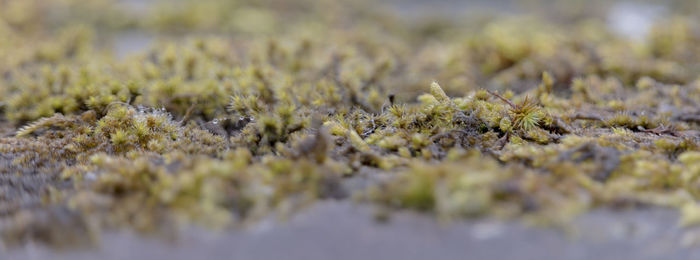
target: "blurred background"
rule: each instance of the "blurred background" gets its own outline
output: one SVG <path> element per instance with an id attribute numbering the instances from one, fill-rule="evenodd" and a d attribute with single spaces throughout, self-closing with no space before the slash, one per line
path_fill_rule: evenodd
<path id="1" fill-rule="evenodd" d="M 175 0 L 171 1 L 143 0 L 96 0 L 92 1 L 72 0 L 0 0 L 0 33 L 4 38 L 3 45 L 19 48 L 0 48 L 0 60 L 17 59 L 7 57 L 7 50 L 13 50 L 12 56 L 21 56 L 22 49 L 41 44 L 40 40 L 69 31 L 84 30 L 82 37 L 98 50 L 119 60 L 135 54 L 144 53 L 163 40 L 222 37 L 239 47 L 274 38 L 286 43 L 301 39 L 339 50 L 348 39 L 376 47 L 386 47 L 388 54 L 375 48 L 372 57 L 397 56 L 390 59 L 401 59 L 411 54 L 413 59 L 434 59 L 438 64 L 448 59 L 445 52 L 454 53 L 457 48 L 480 44 L 478 38 L 505 50 L 507 61 L 487 62 L 484 75 L 471 75 L 469 79 L 480 85 L 495 86 L 512 83 L 511 76 L 493 74 L 535 52 L 549 49 L 552 53 L 557 43 L 574 41 L 590 47 L 604 40 L 608 42 L 604 48 L 592 47 L 603 54 L 609 49 L 628 60 L 630 55 L 618 54 L 632 48 L 636 55 L 675 56 L 671 59 L 695 57 L 694 46 L 686 46 L 699 38 L 698 23 L 700 1 L 690 0 L 587 0 L 470 0 L 466 1 L 450 0 L 425 1 L 415 0 L 350 1 L 328 0 L 297 0 L 293 1 L 273 0 Z M 431 80 L 451 81 L 455 79 L 447 72 L 424 75 L 428 77 L 414 84 L 424 86 Z M 552 67 L 557 78 L 570 78 L 577 75 L 576 71 L 563 72 Z M 689 80 L 675 74 L 664 81 L 681 82 Z M 414 96 L 410 86 L 406 86 L 410 94 L 405 98 Z"/>

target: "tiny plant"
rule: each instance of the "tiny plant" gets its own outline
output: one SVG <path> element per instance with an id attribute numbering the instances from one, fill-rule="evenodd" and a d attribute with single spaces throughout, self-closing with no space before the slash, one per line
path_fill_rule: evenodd
<path id="1" fill-rule="evenodd" d="M 526 96 L 520 104 L 516 104 L 500 95 L 497 93 L 491 91 L 487 91 L 492 95 L 496 97 L 506 103 L 509 107 L 509 115 L 512 119 L 512 124 L 515 129 L 521 129 L 527 131 L 539 126 L 540 122 L 544 117 L 542 112 L 538 106 L 535 101 Z"/>

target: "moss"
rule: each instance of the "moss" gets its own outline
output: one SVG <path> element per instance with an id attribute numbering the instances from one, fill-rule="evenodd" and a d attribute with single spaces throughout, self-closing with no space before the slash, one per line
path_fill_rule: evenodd
<path id="1" fill-rule="evenodd" d="M 69 208 L 76 219 L 96 219 L 95 227 L 76 229 L 82 232 L 121 227 L 153 232 L 180 223 L 196 223 L 217 228 L 247 224 L 270 214 L 285 216 L 317 200 L 358 198 L 363 202 L 429 212 L 444 220 L 465 217 L 520 217 L 544 223 L 560 223 L 594 207 L 653 205 L 679 208 L 687 225 L 697 222 L 699 125 L 696 110 L 700 98 L 698 36 L 690 17 L 671 18 L 656 25 L 646 41 L 622 39 L 602 26 L 575 19 L 563 24 L 543 19 L 513 17 L 481 20 L 478 26 L 467 26 L 447 18 L 444 26 L 409 23 L 362 3 L 294 1 L 279 8 L 279 1 L 183 1 L 177 4 L 156 4 L 143 15 L 122 13 L 106 2 L 72 5 L 65 1 L 28 2 L 11 0 L 10 8 L 0 10 L 0 153 L 0 175 L 32 186 L 26 190 L 15 187 L 0 200 L 8 208 L 0 219 L 21 219 L 51 208 Z M 160 35 L 153 46 L 125 57 L 114 57 L 102 41 L 126 27 Z M 32 226 L 16 225 L 25 229 L 0 229 L 8 238 L 28 236 Z M 30 209 L 17 202 L 26 198 L 38 207 Z M 29 218 L 44 230 L 43 218 Z M 53 20 L 37 19 L 46 11 Z"/>

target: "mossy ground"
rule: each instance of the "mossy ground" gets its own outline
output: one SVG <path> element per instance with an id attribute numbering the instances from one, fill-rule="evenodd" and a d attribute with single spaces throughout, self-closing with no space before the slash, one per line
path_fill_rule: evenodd
<path id="1" fill-rule="evenodd" d="M 592 208 L 660 206 L 680 209 L 684 225 L 700 223 L 700 28 L 695 17 L 673 9 L 670 16 L 661 18 L 644 40 L 630 40 L 612 32 L 585 7 L 580 15 L 563 21 L 522 17 L 463 19 L 444 17 L 409 22 L 366 3 L 339 1 L 182 1 L 175 4 L 156 3 L 140 14 L 111 1 L 14 1 L 0 2 L 0 80 L 0 232 L 6 246 L 37 240 L 60 246 L 93 240 L 102 229 L 127 228 L 157 233 L 192 224 L 223 228 L 245 225 L 269 215 L 286 216 L 318 200 L 348 200 L 375 205 L 384 212 L 405 208 L 426 212 L 442 220 L 476 217 L 523 219 L 547 225 L 559 225 Z M 153 47 L 125 57 L 110 55 L 108 39 L 133 29 L 159 36 Z"/>

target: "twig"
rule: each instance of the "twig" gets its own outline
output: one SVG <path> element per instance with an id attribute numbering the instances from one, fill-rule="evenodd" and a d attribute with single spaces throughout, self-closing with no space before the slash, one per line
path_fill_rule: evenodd
<path id="1" fill-rule="evenodd" d="M 186 111 L 186 112 L 182 118 L 178 123 L 179 125 L 183 125 L 187 120 L 189 120 L 192 115 L 192 113 L 194 110 L 197 103 L 195 101 L 194 103 L 190 105 L 190 106 Z"/>
<path id="2" fill-rule="evenodd" d="M 661 126 L 651 129 L 645 129 L 639 125 L 638 130 L 642 132 L 655 134 L 658 135 L 666 134 L 674 136 L 678 136 L 678 134 L 674 129 L 661 125 Z"/>
<path id="3" fill-rule="evenodd" d="M 513 109 L 517 109 L 519 107 L 513 103 L 513 102 L 498 94 L 490 90 L 487 90 L 488 93 L 500 99 L 504 102 L 511 106 Z"/>
<path id="4" fill-rule="evenodd" d="M 587 114 L 577 113 L 570 118 L 577 120 L 589 120 L 600 121 L 604 121 L 604 118 L 600 116 L 591 114 Z"/>

